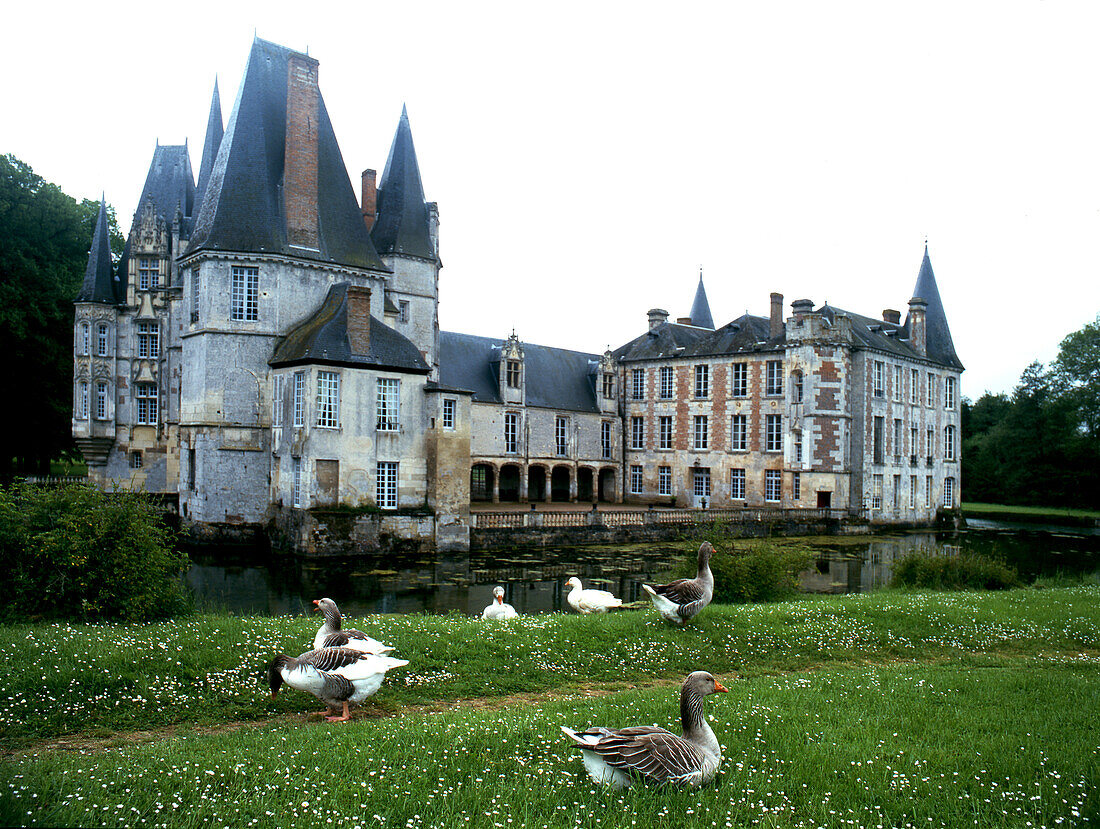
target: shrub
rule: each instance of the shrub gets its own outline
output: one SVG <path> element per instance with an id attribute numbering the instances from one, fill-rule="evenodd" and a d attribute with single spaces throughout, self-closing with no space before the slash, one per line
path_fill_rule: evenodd
<path id="1" fill-rule="evenodd" d="M 6 620 L 60 618 L 88 621 L 113 619 L 138 622 L 167 617 L 187 609 L 189 603 L 181 575 L 189 565 L 188 556 L 174 547 L 174 535 L 151 504 L 142 495 L 130 493 L 104 493 L 88 484 L 49 489 L 19 485 L 0 490 L 0 579 L 6 587 L 0 613 Z"/>
<path id="2" fill-rule="evenodd" d="M 726 544 L 729 553 L 716 546 L 710 565 L 715 581 L 714 602 L 725 603 L 776 601 L 791 596 L 799 591 L 798 573 L 809 567 L 815 557 L 813 551 L 798 546 L 782 546 L 767 542 L 758 542 L 732 549 Z M 698 545 L 694 542 L 694 548 L 677 567 L 677 577 L 695 577 Z"/>
<path id="3" fill-rule="evenodd" d="M 1016 569 L 997 559 L 982 554 L 964 553 L 954 556 L 932 556 L 911 552 L 894 563 L 891 586 L 926 588 L 937 590 L 983 589 L 991 590 L 1012 588 L 1021 585 Z"/>

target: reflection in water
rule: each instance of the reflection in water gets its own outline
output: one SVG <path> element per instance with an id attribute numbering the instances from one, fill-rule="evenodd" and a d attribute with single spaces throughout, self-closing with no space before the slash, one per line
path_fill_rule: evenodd
<path id="1" fill-rule="evenodd" d="M 460 558 L 417 553 L 320 560 L 281 555 L 249 555 L 230 548 L 192 550 L 193 565 L 187 576 L 201 608 L 265 615 L 303 614 L 313 609 L 312 599 L 331 596 L 352 617 L 368 613 L 453 612 L 477 616 L 492 600 L 492 588 L 500 583 L 506 590 L 505 600 L 522 613 L 541 613 L 567 609 L 562 591 L 565 579 L 577 574 L 586 587 L 608 589 L 628 603 L 643 598 L 641 583 L 665 580 L 685 548 L 667 544 L 642 544 L 627 549 L 590 547 L 480 554 Z M 1029 531 L 982 530 L 952 534 L 921 532 L 856 539 L 817 538 L 797 541 L 814 547 L 820 554 L 813 566 L 800 575 L 804 591 L 819 593 L 855 593 L 883 588 L 891 582 L 894 562 L 911 552 L 946 555 L 973 552 L 998 557 L 1017 568 L 1023 578 L 1100 570 L 1100 537 Z"/>

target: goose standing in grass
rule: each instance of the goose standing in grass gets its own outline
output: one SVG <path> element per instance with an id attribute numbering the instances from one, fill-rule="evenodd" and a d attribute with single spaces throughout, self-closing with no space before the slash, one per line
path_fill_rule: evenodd
<path id="1" fill-rule="evenodd" d="M 630 787 L 635 780 L 661 785 L 698 786 L 713 780 L 721 761 L 721 747 L 704 716 L 704 696 L 728 690 L 708 672 L 697 671 L 688 675 L 681 687 L 680 704 L 683 737 L 657 726 L 638 726 L 619 729 L 592 727 L 580 732 L 561 725 L 562 730 L 582 752 L 584 766 L 595 783 L 621 788 Z"/>
<path id="2" fill-rule="evenodd" d="M 330 647 L 309 651 L 296 658 L 283 654 L 278 655 L 268 666 L 268 677 L 273 700 L 284 683 L 293 688 L 313 694 L 326 704 L 327 710 L 323 713 L 327 721 L 347 721 L 349 717 L 349 705 L 356 705 L 377 692 L 388 670 L 410 664 L 406 661 L 341 647 Z M 333 714 L 342 705 L 343 715 Z"/>
<path id="3" fill-rule="evenodd" d="M 583 589 L 580 580 L 576 577 L 572 577 L 566 582 L 566 586 L 573 588 L 567 596 L 568 603 L 576 610 L 583 614 L 600 613 L 606 613 L 609 609 L 621 607 L 623 601 L 607 591 L 594 589 Z"/>
<path id="4" fill-rule="evenodd" d="M 714 580 L 708 563 L 715 550 L 709 542 L 703 542 L 700 546 L 698 553 L 697 575 L 692 579 L 678 579 L 667 584 L 652 586 L 643 583 L 643 588 L 649 595 L 654 606 L 663 618 L 675 624 L 683 625 L 695 616 L 710 603 L 713 597 Z"/>
<path id="5" fill-rule="evenodd" d="M 381 655 L 392 651 L 393 647 L 384 644 L 355 629 L 342 630 L 342 616 L 338 607 L 332 599 L 322 598 L 312 602 L 322 614 L 325 620 L 318 632 L 313 643 L 313 649 L 340 647 L 348 647 L 369 654 Z"/>
<path id="6" fill-rule="evenodd" d="M 513 606 L 504 602 L 504 598 L 505 592 L 503 586 L 496 586 L 493 591 L 494 601 L 483 610 L 482 619 L 506 619 L 515 618 L 518 614 Z"/>

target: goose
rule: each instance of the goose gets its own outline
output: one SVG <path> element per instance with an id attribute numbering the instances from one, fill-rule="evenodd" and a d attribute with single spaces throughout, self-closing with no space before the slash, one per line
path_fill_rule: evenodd
<path id="1" fill-rule="evenodd" d="M 497 586 L 493 590 L 494 601 L 483 610 L 482 619 L 506 619 L 515 618 L 518 614 L 513 606 L 504 602 L 503 600 L 505 592 L 503 587 Z"/>
<path id="2" fill-rule="evenodd" d="M 295 689 L 310 693 L 322 700 L 328 708 L 323 713 L 327 721 L 347 721 L 349 717 L 349 705 L 360 703 L 379 690 L 387 670 L 408 665 L 408 661 L 366 653 L 352 648 L 331 647 L 308 651 L 296 658 L 283 654 L 277 655 L 267 668 L 272 700 L 276 698 L 280 688 L 284 683 Z M 333 715 L 341 703 L 343 708 L 342 716 Z"/>
<path id="3" fill-rule="evenodd" d="M 620 729 L 593 727 L 579 732 L 562 725 L 562 730 L 582 752 L 585 769 L 594 782 L 616 788 L 630 787 L 637 780 L 660 785 L 699 786 L 713 779 L 721 762 L 721 747 L 703 714 L 703 697 L 710 694 L 729 691 L 708 672 L 696 671 L 686 676 L 679 694 L 683 737 L 657 726 L 637 726 Z"/>
<path id="4" fill-rule="evenodd" d="M 566 583 L 566 587 L 572 587 L 571 591 L 567 596 L 568 603 L 576 610 L 583 614 L 600 613 L 606 613 L 610 608 L 622 607 L 622 600 L 607 591 L 594 589 L 583 589 L 580 580 L 576 577 L 572 577 Z"/>
<path id="5" fill-rule="evenodd" d="M 325 621 L 318 631 L 313 644 L 314 649 L 337 647 L 349 647 L 365 653 L 379 655 L 388 653 L 394 649 L 356 629 L 342 630 L 342 616 L 335 602 L 327 597 L 312 601 L 324 617 Z"/>
<path id="6" fill-rule="evenodd" d="M 641 586 L 648 593 L 654 606 L 664 619 L 675 624 L 683 625 L 695 616 L 710 603 L 713 597 L 714 580 L 708 563 L 715 550 L 709 542 L 704 542 L 699 546 L 697 573 L 695 579 L 679 579 L 663 585 L 650 586 L 648 583 Z"/>

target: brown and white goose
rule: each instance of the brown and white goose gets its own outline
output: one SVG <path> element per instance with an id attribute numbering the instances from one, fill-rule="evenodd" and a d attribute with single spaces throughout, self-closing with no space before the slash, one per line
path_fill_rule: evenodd
<path id="1" fill-rule="evenodd" d="M 517 617 L 518 613 L 513 606 L 503 601 L 505 593 L 503 586 L 496 586 L 493 591 L 494 601 L 483 610 L 482 619 L 508 619 Z"/>
<path id="2" fill-rule="evenodd" d="M 309 651 L 296 658 L 283 654 L 278 655 L 268 666 L 268 677 L 273 700 L 284 683 L 293 688 L 313 694 L 326 704 L 325 718 L 330 721 L 347 721 L 349 717 L 349 705 L 356 705 L 377 692 L 388 670 L 407 665 L 407 661 L 366 653 L 351 648 L 332 647 Z M 333 713 L 342 705 L 343 713 L 338 716 Z"/>
<path id="3" fill-rule="evenodd" d="M 562 730 L 581 751 L 586 770 L 595 783 L 621 788 L 629 787 L 637 781 L 661 785 L 698 786 L 713 780 L 721 761 L 721 748 L 703 713 L 705 695 L 728 690 L 708 672 L 698 670 L 688 675 L 681 687 L 680 702 L 683 737 L 656 726 L 638 726 L 619 729 L 592 727 L 580 733 L 562 725 Z"/>
<path id="4" fill-rule="evenodd" d="M 342 628 L 342 616 L 338 607 L 332 599 L 323 598 L 312 601 L 325 619 L 314 640 L 313 649 L 340 647 L 348 647 L 366 653 L 379 655 L 388 653 L 394 649 L 358 630 Z"/>
<path id="5" fill-rule="evenodd" d="M 568 602 L 574 609 L 583 614 L 600 613 L 605 613 L 614 608 L 622 607 L 622 600 L 607 591 L 595 589 L 584 589 L 578 577 L 572 577 L 566 582 L 566 586 L 572 588 L 566 597 Z"/>
<path id="6" fill-rule="evenodd" d="M 713 597 L 714 579 L 708 564 L 715 550 L 709 542 L 702 542 L 698 552 L 697 574 L 694 579 L 681 579 L 662 585 L 651 586 L 643 583 L 643 588 L 649 595 L 654 606 L 663 618 L 675 624 L 682 625 L 695 616 L 710 603 Z"/>

